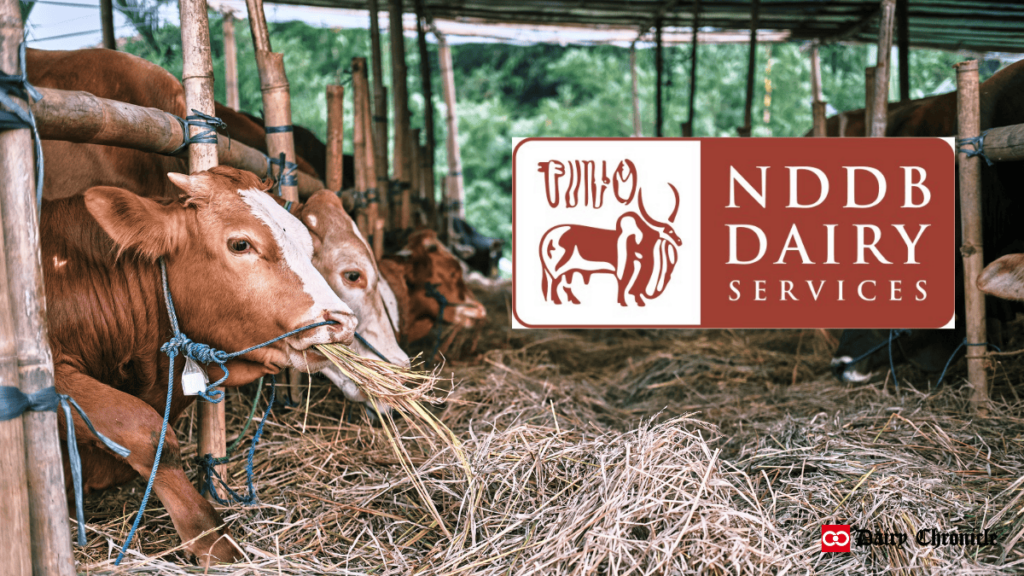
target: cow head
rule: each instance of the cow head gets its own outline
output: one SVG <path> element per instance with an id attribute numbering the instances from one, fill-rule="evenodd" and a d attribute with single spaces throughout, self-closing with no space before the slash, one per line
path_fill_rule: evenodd
<path id="1" fill-rule="evenodd" d="M 464 272 L 461 262 L 439 242 L 435 233 L 429 230 L 421 230 L 411 235 L 405 248 L 395 255 L 386 257 L 379 264 L 381 273 L 394 291 L 399 303 L 401 335 L 404 340 L 411 342 L 427 336 L 435 326 L 440 309 L 440 302 L 427 292 L 427 283 L 431 284 L 447 301 L 443 322 L 470 327 L 486 317 L 486 309 L 474 298 L 464 282 Z"/>
<path id="2" fill-rule="evenodd" d="M 169 179 L 182 191 L 178 202 L 160 203 L 118 188 L 96 187 L 84 193 L 88 210 L 121 251 L 151 262 L 163 257 L 167 264 L 170 287 L 182 331 L 192 339 L 226 351 L 239 351 L 309 324 L 330 320 L 338 323 L 307 330 L 245 355 L 245 360 L 262 366 L 262 373 L 276 373 L 282 366 L 319 371 L 328 361 L 310 347 L 320 343 L 351 343 L 357 322 L 350 308 L 343 303 L 312 264 L 312 239 L 301 222 L 277 205 L 264 190 L 268 187 L 252 174 L 227 167 L 219 167 L 192 175 L 168 174 Z M 244 375 L 232 370 L 230 385 L 244 383 Z"/>
<path id="3" fill-rule="evenodd" d="M 643 293 L 650 298 L 655 298 L 663 292 L 667 285 L 678 259 L 677 246 L 681 246 L 682 242 L 672 226 L 680 206 L 680 199 L 679 192 L 672 184 L 668 184 L 674 196 L 674 206 L 667 220 L 663 222 L 656 220 L 647 212 L 643 200 L 643 189 L 638 191 L 638 206 L 641 216 L 650 229 L 658 237 L 649 239 L 645 238 L 643 242 L 649 248 L 645 251 L 650 254 L 651 258 L 644 266 L 644 278 Z"/>
<path id="4" fill-rule="evenodd" d="M 389 287 L 381 279 L 371 248 L 361 234 L 350 216 L 346 213 L 340 200 L 334 192 L 324 190 L 313 195 L 301 208 L 300 217 L 310 232 L 314 248 L 313 263 L 334 291 L 354 312 L 358 320 L 357 332 L 392 363 L 409 367 L 409 358 L 399 346 L 396 339 L 398 311 Z M 340 373 L 333 365 L 322 372 L 353 401 L 362 402 L 368 401 L 351 381 Z M 378 356 L 361 342 L 357 340 L 352 347 L 362 356 L 377 360 Z M 384 298 L 391 301 L 395 309 L 389 311 Z"/>

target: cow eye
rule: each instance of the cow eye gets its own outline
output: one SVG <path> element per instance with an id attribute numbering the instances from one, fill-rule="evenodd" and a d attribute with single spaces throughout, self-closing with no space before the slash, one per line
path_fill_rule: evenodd
<path id="1" fill-rule="evenodd" d="M 361 274 L 357 271 L 344 272 L 344 277 L 347 281 L 351 283 L 355 283 L 359 281 Z"/>
<path id="2" fill-rule="evenodd" d="M 228 242 L 228 247 L 231 252 L 238 254 L 242 254 L 248 252 L 251 248 L 251 244 L 247 240 L 241 239 L 230 239 Z"/>

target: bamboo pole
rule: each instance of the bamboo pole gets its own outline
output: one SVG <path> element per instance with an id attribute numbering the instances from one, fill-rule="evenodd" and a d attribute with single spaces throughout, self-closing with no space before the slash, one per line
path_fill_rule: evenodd
<path id="1" fill-rule="evenodd" d="M 865 136 L 872 136 L 872 131 L 871 110 L 873 110 L 873 102 L 875 95 L 876 67 L 867 67 L 865 70 L 865 94 L 866 98 L 865 113 Z"/>
<path id="2" fill-rule="evenodd" d="M 379 173 L 376 167 L 376 147 L 372 128 L 373 124 L 368 83 L 364 72 L 361 84 L 364 89 L 364 95 L 362 100 L 363 114 L 363 130 L 367 144 L 364 149 L 364 163 L 366 170 L 365 184 L 367 188 L 367 213 L 368 227 L 372 233 L 372 238 L 368 238 L 377 260 L 383 256 L 384 239 L 385 231 L 380 208 L 383 204 L 380 200 L 385 191 L 374 187 L 375 177 Z"/>
<path id="3" fill-rule="evenodd" d="M 410 189 L 411 165 L 409 155 L 409 117 L 407 83 L 407 75 L 402 18 L 403 10 L 403 0 L 390 0 L 389 16 L 392 74 L 392 93 L 395 127 L 394 152 L 394 179 L 398 181 L 401 193 L 398 211 L 398 228 L 404 230 L 409 228 L 411 219 Z"/>
<path id="4" fill-rule="evenodd" d="M 103 39 L 103 47 L 107 49 L 116 50 L 116 43 L 114 21 L 112 0 L 100 0 L 100 8 L 101 24 Z"/>
<path id="5" fill-rule="evenodd" d="M 898 32 L 899 71 L 900 101 L 905 102 L 910 101 L 910 78 L 909 55 L 910 50 L 909 41 L 909 25 L 908 0 L 897 0 L 896 9 Z"/>
<path id="6" fill-rule="evenodd" d="M 2 225 L 2 265 L 6 278 L 0 278 L 0 291 L 10 318 L 1 318 L 0 322 L 14 338 L 14 350 L 4 345 L 0 351 L 0 364 L 8 367 L 6 373 L 0 373 L 0 384 L 19 387 L 26 395 L 54 386 L 52 356 L 49 346 L 45 319 L 45 297 L 40 259 L 34 156 L 31 132 L 26 129 L 0 131 L 0 221 Z M 12 475 L 10 480 L 27 488 L 29 523 L 25 525 L 12 510 L 10 517 L 3 515 L 4 530 L 1 556 L 10 555 L 11 574 L 22 574 L 24 559 L 14 560 L 15 548 L 23 551 L 25 536 L 30 540 L 32 573 L 38 576 L 71 576 L 75 574 L 68 519 L 68 511 L 56 412 L 32 411 L 21 415 L 22 445 L 16 444 L 15 431 L 0 441 L 6 458 L 23 456 L 23 472 L 18 473 L 16 463 L 0 462 L 0 476 Z M 0 73 L 20 75 L 19 46 L 24 38 L 19 3 L 15 0 L 0 0 Z M 13 500 L 3 506 L 14 506 L 13 501 L 24 502 L 21 495 L 4 493 L 3 497 Z M 18 369 L 15 376 L 9 371 L 12 364 Z M 23 473 L 28 482 L 20 480 Z"/>
<path id="7" fill-rule="evenodd" d="M 631 89 L 633 116 L 633 137 L 642 137 L 642 130 L 639 101 L 638 78 L 636 59 L 636 51 L 635 42 L 630 45 L 629 60 L 631 79 Z"/>
<path id="8" fill-rule="evenodd" d="M 284 153 L 286 162 L 295 163 L 296 159 L 293 136 L 289 86 L 285 71 L 283 54 L 272 52 L 263 6 L 263 0 L 246 0 L 260 81 L 265 121 L 268 156 L 275 159 Z M 280 185 L 281 196 L 287 201 L 299 201 L 297 185 Z M 274 132 L 273 128 L 279 128 L 284 131 Z M 284 171 L 284 167 L 280 167 L 279 175 Z"/>
<path id="9" fill-rule="evenodd" d="M 344 171 L 343 153 L 344 133 L 344 87 L 339 85 L 328 85 L 326 89 L 327 109 L 327 135 L 326 154 L 327 158 L 326 171 L 326 188 L 333 191 L 341 191 Z"/>
<path id="10" fill-rule="evenodd" d="M 408 141 L 408 150 L 410 161 L 410 210 L 411 216 L 410 223 L 413 225 L 420 224 L 419 215 L 422 209 L 422 205 L 419 202 L 422 198 L 420 194 L 421 190 L 420 155 L 420 145 L 421 129 L 418 128 L 410 130 L 410 137 Z"/>
<path id="11" fill-rule="evenodd" d="M 463 201 L 463 183 L 461 158 L 458 140 L 458 125 L 454 76 L 451 51 L 444 35 L 435 30 L 435 35 L 438 39 L 438 46 L 443 95 L 446 105 L 446 114 L 447 136 L 446 142 L 448 163 L 448 172 L 445 178 L 446 204 L 445 208 L 448 222 L 447 227 L 451 230 L 451 216 L 464 219 L 465 215 Z"/>
<path id="12" fill-rule="evenodd" d="M 183 59 L 182 80 L 185 92 L 186 110 L 194 110 L 215 116 L 214 83 L 206 0 L 181 0 L 179 4 L 182 39 Z M 226 450 L 225 402 L 211 403 L 199 398 L 198 403 L 199 422 L 198 455 L 210 454 L 215 458 L 225 457 Z M 217 144 L 190 144 L 189 149 L 189 169 L 191 173 L 207 170 L 218 165 Z M 223 478 L 226 473 L 226 465 L 216 466 L 216 472 Z M 192 130 L 193 135 L 204 130 L 193 125 Z M 204 479 L 200 479 L 200 486 L 208 485 Z"/>
<path id="13" fill-rule="evenodd" d="M 886 130 L 888 107 L 888 98 L 890 71 L 890 65 L 895 16 L 896 0 L 881 0 L 881 15 L 878 33 L 878 49 L 874 88 L 874 96 L 870 113 L 865 117 L 870 119 L 870 136 L 877 137 L 885 136 Z"/>
<path id="14" fill-rule="evenodd" d="M 663 137 L 663 124 L 664 120 L 663 101 L 663 71 L 664 65 L 663 50 L 662 25 L 659 19 L 655 27 L 655 69 L 656 73 L 655 116 L 655 137 Z"/>
<path id="15" fill-rule="evenodd" d="M 971 405 L 980 417 L 988 414 L 988 385 L 985 364 L 986 348 L 970 344 L 987 342 L 985 298 L 978 288 L 976 282 L 984 266 L 983 244 L 981 158 L 977 156 L 968 157 L 966 153 L 958 152 L 958 157 L 962 239 L 961 251 L 964 269 L 966 325 L 968 380 L 972 388 Z M 956 64 L 958 134 L 960 140 L 976 137 L 980 134 L 980 114 L 978 65 L 976 59 Z"/>
<path id="16" fill-rule="evenodd" d="M 693 11 L 692 38 L 692 44 L 690 70 L 690 86 L 688 112 L 687 123 L 689 130 L 684 136 L 693 136 L 695 111 L 695 97 L 697 89 L 698 37 L 698 32 L 700 25 L 700 18 L 701 4 L 700 0 L 694 0 Z"/>
<path id="17" fill-rule="evenodd" d="M 225 76 L 226 104 L 236 110 L 240 110 L 240 98 L 238 85 L 237 44 L 235 37 L 235 20 L 233 12 L 225 11 L 222 22 L 224 41 Z"/>
<path id="18" fill-rule="evenodd" d="M 436 148 L 432 73 L 426 36 L 426 18 L 423 0 L 416 0 L 417 25 L 421 83 L 424 102 L 424 120 L 425 142 L 424 148 L 420 155 L 421 164 L 425 166 L 425 170 L 421 167 L 420 181 L 425 195 L 426 204 L 424 208 L 426 212 L 430 229 L 436 229 L 437 211 L 435 196 L 434 152 Z"/>
<path id="19" fill-rule="evenodd" d="M 373 115 L 372 119 L 376 177 L 376 188 L 383 201 L 378 203 L 378 210 L 384 219 L 386 229 L 389 221 L 389 198 L 388 194 L 389 182 L 389 172 L 387 150 L 388 137 L 387 102 L 387 94 L 383 82 L 383 69 L 379 23 L 379 14 L 377 0 L 368 0 L 370 19 L 371 55 L 373 77 Z"/>
<path id="20" fill-rule="evenodd" d="M 748 65 L 745 102 L 744 111 L 744 124 L 738 135 L 744 137 L 750 137 L 752 130 L 752 111 L 754 96 L 754 84 L 756 61 L 757 39 L 757 31 L 759 23 L 759 16 L 760 0 L 752 0 Z"/>
<path id="21" fill-rule="evenodd" d="M 819 46 L 816 41 L 811 48 L 811 72 L 812 106 L 813 136 L 818 137 L 825 137 L 827 133 L 826 104 L 823 100 L 821 76 Z"/>
<path id="22" fill-rule="evenodd" d="M 355 182 L 357 197 L 365 198 L 368 186 L 368 180 L 374 176 L 369 174 L 366 165 L 367 149 L 365 111 L 364 99 L 366 98 L 363 82 L 365 67 L 365 58 L 352 58 L 351 66 L 353 83 L 353 104 L 354 114 L 353 119 L 354 129 L 353 133 Z M 369 237 L 370 229 L 365 206 L 361 206 L 357 210 L 355 220 L 360 232 L 365 238 Z"/>

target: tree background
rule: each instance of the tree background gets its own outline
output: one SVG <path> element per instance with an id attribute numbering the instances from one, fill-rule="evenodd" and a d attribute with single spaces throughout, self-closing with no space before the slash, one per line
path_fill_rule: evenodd
<path id="1" fill-rule="evenodd" d="M 485 234 L 511 241 L 512 138 L 537 136 L 623 137 L 632 135 L 631 86 L 628 49 L 609 46 L 516 45 L 487 43 L 452 45 L 468 221 Z M 300 22 L 270 23 L 272 49 L 283 53 L 291 90 L 293 123 L 307 127 L 324 140 L 326 132 L 326 84 L 347 82 L 352 57 L 369 57 L 369 30 L 316 28 Z M 804 43 L 779 43 L 758 45 L 753 116 L 753 136 L 801 136 L 811 129 L 810 59 Z M 743 120 L 749 45 L 698 45 L 697 85 L 694 136 L 733 136 Z M 823 93 L 831 108 L 838 112 L 865 107 L 864 68 L 875 63 L 876 47 L 862 45 L 821 46 Z M 954 64 L 967 58 L 957 53 L 935 50 L 910 51 L 911 98 L 919 98 L 951 91 L 955 88 Z M 688 113 L 690 45 L 665 47 L 665 135 L 677 135 Z M 139 20 L 140 35 L 127 41 L 123 49 L 164 67 L 180 79 L 182 65 L 179 27 Z M 236 20 L 241 109 L 258 115 L 263 107 L 248 21 Z M 638 47 L 637 62 L 643 135 L 653 135 L 655 80 L 653 49 Z M 423 127 L 424 100 L 420 88 L 419 55 L 415 39 L 405 39 L 412 126 Z M 435 44 L 429 44 L 438 146 L 435 162 L 446 167 L 444 111 Z M 217 100 L 225 101 L 223 28 L 220 14 L 209 14 Z M 384 85 L 390 85 L 390 53 L 387 34 L 382 34 Z M 983 60 L 980 67 L 983 81 L 1000 68 L 1000 60 Z M 898 100 L 898 63 L 895 57 L 889 100 Z M 352 134 L 351 98 L 346 100 L 346 133 Z M 116 5 L 136 7 L 155 0 L 116 0 Z"/>

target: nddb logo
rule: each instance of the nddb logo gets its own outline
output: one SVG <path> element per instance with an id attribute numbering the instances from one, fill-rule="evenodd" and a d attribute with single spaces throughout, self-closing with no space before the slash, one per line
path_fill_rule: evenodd
<path id="1" fill-rule="evenodd" d="M 822 525 L 821 550 L 824 553 L 851 552 L 851 529 L 849 525 Z"/>

